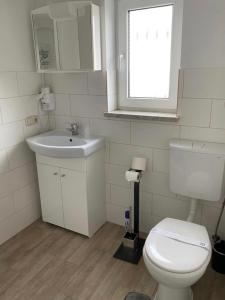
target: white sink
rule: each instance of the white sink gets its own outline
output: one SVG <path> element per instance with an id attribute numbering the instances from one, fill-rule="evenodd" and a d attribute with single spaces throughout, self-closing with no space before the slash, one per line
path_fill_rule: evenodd
<path id="1" fill-rule="evenodd" d="M 62 131 L 51 131 L 32 137 L 31 137 L 26 140 L 29 146 L 35 153 L 43 155 L 52 157 L 67 158 L 71 158 L 86 157 L 97 151 L 105 146 L 104 138 L 100 137 L 95 137 L 85 138 L 79 135 L 73 136 L 70 132 Z"/>

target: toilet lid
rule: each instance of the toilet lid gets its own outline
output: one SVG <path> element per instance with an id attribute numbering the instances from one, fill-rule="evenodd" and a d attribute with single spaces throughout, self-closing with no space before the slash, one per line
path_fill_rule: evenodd
<path id="1" fill-rule="evenodd" d="M 153 231 L 151 231 L 146 240 L 145 245 L 146 254 L 151 261 L 159 267 L 163 269 L 171 272 L 180 273 L 187 273 L 192 272 L 200 268 L 207 260 L 211 254 L 211 250 L 209 237 L 205 227 L 200 225 L 188 222 L 170 218 L 166 218 L 159 223 L 155 226 Z M 209 249 L 204 248 L 191 244 L 172 239 L 166 236 L 157 233 L 157 228 L 160 231 L 164 231 L 169 232 L 183 236 L 185 239 L 189 239 L 202 242 L 209 245 Z"/>

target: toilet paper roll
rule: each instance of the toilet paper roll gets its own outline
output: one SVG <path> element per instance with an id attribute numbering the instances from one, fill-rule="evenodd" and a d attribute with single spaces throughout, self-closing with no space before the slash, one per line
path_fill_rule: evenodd
<path id="1" fill-rule="evenodd" d="M 140 180 L 140 176 L 139 172 L 137 172 L 133 170 L 128 170 L 130 171 L 126 171 L 125 176 L 126 180 L 129 182 L 139 182 Z"/>
<path id="2" fill-rule="evenodd" d="M 144 171 L 146 170 L 147 161 L 146 158 L 136 157 L 135 156 L 132 160 L 132 163 L 131 168 L 135 170 L 139 170 Z"/>

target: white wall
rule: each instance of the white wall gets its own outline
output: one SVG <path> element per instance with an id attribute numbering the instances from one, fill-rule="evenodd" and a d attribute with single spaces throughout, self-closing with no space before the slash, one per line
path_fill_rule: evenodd
<path id="1" fill-rule="evenodd" d="M 214 142 L 225 143 L 225 48 L 224 34 L 225 28 L 225 17 L 224 0 L 185 0 L 182 59 L 182 66 L 179 91 L 179 109 L 181 116 L 179 122 L 174 124 L 154 122 L 108 119 L 104 118 L 103 113 L 106 109 L 106 74 L 102 72 L 58 75 L 46 75 L 46 82 L 52 86 L 57 96 L 57 105 L 55 114 L 51 116 L 51 126 L 65 130 L 68 121 L 78 120 L 87 133 L 105 135 L 107 142 L 105 161 L 106 175 L 106 207 L 108 220 L 119 224 L 123 224 L 123 210 L 132 203 L 131 186 L 124 180 L 124 172 L 129 166 L 132 157 L 140 155 L 148 158 L 148 170 L 143 177 L 141 204 L 141 229 L 147 231 L 157 222 L 166 216 L 185 219 L 188 213 L 189 203 L 185 198 L 175 195 L 169 190 L 168 179 L 168 153 L 169 140 L 174 137 L 202 140 Z M 196 221 L 207 226 L 211 234 L 214 229 L 216 220 L 222 203 L 200 202 Z M 224 215 L 221 228 L 225 237 L 225 217 Z"/>
<path id="2" fill-rule="evenodd" d="M 29 150 L 25 142 L 25 138 L 43 130 L 48 126 L 48 116 L 40 115 L 36 95 L 41 85 L 41 77 L 35 71 L 30 19 L 30 13 L 32 1 L 28 0 L 0 0 L 0 38 L 1 42 L 0 47 L 0 244 L 11 237 L 38 218 L 40 214 L 39 194 L 37 184 L 36 170 L 33 153 Z M 27 128 L 24 121 L 27 116 L 39 114 L 39 120 L 37 124 Z"/>
<path id="3" fill-rule="evenodd" d="M 183 37 L 182 60 L 182 68 L 190 68 L 219 67 L 217 68 L 225 67 L 225 1 L 221 0 L 184 0 L 184 18 Z"/>

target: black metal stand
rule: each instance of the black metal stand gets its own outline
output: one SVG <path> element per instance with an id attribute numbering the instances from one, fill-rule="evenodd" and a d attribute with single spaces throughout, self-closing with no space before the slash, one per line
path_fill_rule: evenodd
<path id="1" fill-rule="evenodd" d="M 119 247 L 114 255 L 115 258 L 134 264 L 138 264 L 139 261 L 142 255 L 142 252 L 145 241 L 144 239 L 139 238 L 139 190 L 140 182 L 134 182 L 134 233 L 130 234 L 125 234 L 124 239 L 123 237 L 124 240 Z"/>
<path id="2" fill-rule="evenodd" d="M 139 238 L 139 188 L 140 182 L 134 182 L 134 233 L 138 235 Z"/>

